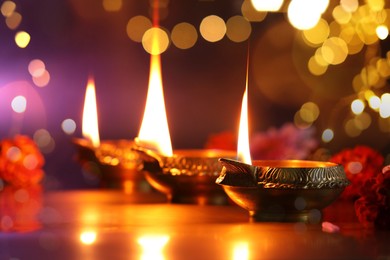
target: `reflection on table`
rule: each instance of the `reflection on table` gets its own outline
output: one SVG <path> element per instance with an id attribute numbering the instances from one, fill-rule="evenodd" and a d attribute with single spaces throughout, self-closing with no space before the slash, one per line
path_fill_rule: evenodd
<path id="1" fill-rule="evenodd" d="M 238 259 L 242 260 L 249 259 L 390 259 L 390 232 L 365 229 L 355 220 L 352 204 L 336 203 L 325 210 L 323 216 L 323 221 L 330 221 L 340 227 L 340 232 L 332 233 L 324 232 L 320 224 L 288 223 L 250 223 L 247 212 L 235 205 L 219 206 L 203 206 L 179 204 L 168 204 L 164 195 L 154 192 L 126 194 L 120 191 L 106 190 L 43 192 L 34 193 L 25 191 L 14 192 L 3 190 L 0 194 L 1 210 L 0 259 Z"/>

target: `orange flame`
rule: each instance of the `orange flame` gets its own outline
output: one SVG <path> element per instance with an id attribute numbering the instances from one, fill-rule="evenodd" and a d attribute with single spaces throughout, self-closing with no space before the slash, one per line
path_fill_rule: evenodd
<path id="1" fill-rule="evenodd" d="M 145 145 L 149 148 L 155 150 L 159 153 L 165 156 L 172 156 L 173 152 L 171 142 L 165 107 L 161 71 L 160 55 L 151 55 L 150 73 L 148 91 L 145 109 L 143 118 L 137 140 L 139 141 L 141 145 Z"/>
<path id="2" fill-rule="evenodd" d="M 100 144 L 98 125 L 97 108 L 96 99 L 95 86 L 94 81 L 92 77 L 90 77 L 87 84 L 84 104 L 82 124 L 82 133 L 83 137 L 87 139 L 91 142 L 94 147 L 98 147 Z"/>
<path id="3" fill-rule="evenodd" d="M 248 119 L 248 99 L 247 95 L 248 89 L 248 69 L 247 67 L 246 80 L 246 86 L 242 101 L 240 120 L 239 127 L 238 142 L 237 151 L 237 155 L 239 160 L 245 163 L 249 164 L 253 163 L 251 161 L 250 149 L 249 140 Z"/>

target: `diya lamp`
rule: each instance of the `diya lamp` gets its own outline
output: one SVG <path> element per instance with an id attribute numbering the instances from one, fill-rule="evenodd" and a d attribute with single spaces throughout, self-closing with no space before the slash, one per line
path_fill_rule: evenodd
<path id="1" fill-rule="evenodd" d="M 122 188 L 127 193 L 146 190 L 148 185 L 145 180 L 143 175 L 138 170 L 141 164 L 140 158 L 138 154 L 131 149 L 135 146 L 134 141 L 122 139 L 120 140 L 100 140 L 98 126 L 98 120 L 95 87 L 94 80 L 90 76 L 86 89 L 82 123 L 82 132 L 83 138 L 75 138 L 72 140 L 78 151 L 78 159 L 81 163 L 84 169 L 91 173 L 97 174 L 100 179 L 102 186 L 108 188 Z"/>
<path id="2" fill-rule="evenodd" d="M 226 204 L 228 200 L 225 193 L 221 187 L 214 183 L 222 168 L 218 161 L 220 157 L 236 158 L 236 151 L 212 150 L 173 150 L 172 147 L 168 124 L 164 101 L 162 81 L 160 55 L 151 55 L 149 84 L 145 110 L 138 137 L 135 140 L 137 146 L 133 150 L 138 152 L 141 158 L 145 177 L 152 187 L 165 194 L 168 201 L 173 203 L 206 204 Z"/>
<path id="3" fill-rule="evenodd" d="M 337 199 L 349 182 L 344 171 L 343 166 L 328 162 L 297 160 L 256 160 L 252 162 L 250 156 L 248 132 L 247 107 L 247 86 L 243 99 L 240 123 L 238 146 L 239 161 L 221 157 L 220 162 L 223 168 L 215 183 L 220 184 L 231 200 L 244 209 L 248 210 L 251 221 L 304 222 L 315 223 L 321 220 L 321 210 Z"/>

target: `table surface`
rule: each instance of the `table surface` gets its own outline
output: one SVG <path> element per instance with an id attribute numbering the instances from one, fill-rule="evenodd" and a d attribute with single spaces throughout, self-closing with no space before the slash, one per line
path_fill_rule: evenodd
<path id="1" fill-rule="evenodd" d="M 1 225 L 0 240 L 0 259 L 180 259 L 362 259 L 390 260 L 390 232 L 364 228 L 354 218 L 352 205 L 332 205 L 324 211 L 323 221 L 330 221 L 340 227 L 340 231 L 332 233 L 323 231 L 320 223 L 316 224 L 292 223 L 250 223 L 247 212 L 235 205 L 219 206 L 204 206 L 184 204 L 167 204 L 163 195 L 156 192 L 126 194 L 120 190 L 91 190 L 44 192 L 38 189 L 34 191 L 18 190 L 0 192 Z"/>

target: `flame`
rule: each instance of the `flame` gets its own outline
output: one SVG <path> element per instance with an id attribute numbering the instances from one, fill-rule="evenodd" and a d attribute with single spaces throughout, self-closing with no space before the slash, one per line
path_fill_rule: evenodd
<path id="1" fill-rule="evenodd" d="M 100 144 L 98 125 L 97 110 L 96 99 L 95 86 L 94 81 L 92 77 L 90 77 L 87 84 L 85 97 L 83 114 L 82 127 L 82 133 L 83 137 L 87 139 L 91 142 L 94 147 L 98 147 Z"/>
<path id="2" fill-rule="evenodd" d="M 167 119 L 163 91 L 161 69 L 160 55 L 151 55 L 150 73 L 149 80 L 149 84 L 145 109 L 143 118 L 137 140 L 142 144 L 146 144 L 150 148 L 165 156 L 172 156 L 173 153 L 172 148 L 171 141 Z"/>
<path id="3" fill-rule="evenodd" d="M 240 117 L 239 130 L 238 138 L 237 155 L 239 160 L 245 163 L 250 164 L 252 163 L 251 160 L 249 141 L 248 119 L 248 100 L 247 96 L 248 88 L 248 67 L 247 69 L 246 82 L 246 86 L 242 101 L 241 113 Z"/>

